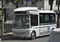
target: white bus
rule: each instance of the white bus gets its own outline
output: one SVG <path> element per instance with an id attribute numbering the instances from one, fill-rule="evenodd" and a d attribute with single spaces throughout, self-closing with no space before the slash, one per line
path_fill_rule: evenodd
<path id="1" fill-rule="evenodd" d="M 22 7 L 20 8 L 14 9 L 14 25 L 12 31 L 13 32 L 13 36 L 18 37 L 20 37 L 25 38 L 23 37 L 34 39 L 39 36 L 49 35 L 52 29 L 56 28 L 56 24 L 57 20 L 56 22 L 57 18 L 56 19 L 57 16 L 54 11 L 40 10 L 39 11 L 37 7 Z"/>

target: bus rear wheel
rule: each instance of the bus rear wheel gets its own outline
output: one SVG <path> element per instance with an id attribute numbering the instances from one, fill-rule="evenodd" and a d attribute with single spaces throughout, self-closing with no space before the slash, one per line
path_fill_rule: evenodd
<path id="1" fill-rule="evenodd" d="M 32 40 L 36 38 L 36 33 L 33 31 L 31 34 L 31 38 Z"/>

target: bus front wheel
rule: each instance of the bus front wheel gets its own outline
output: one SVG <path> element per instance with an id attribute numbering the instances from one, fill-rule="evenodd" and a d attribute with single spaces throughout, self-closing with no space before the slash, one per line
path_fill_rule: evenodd
<path id="1" fill-rule="evenodd" d="M 32 40 L 36 38 L 36 33 L 33 31 L 31 34 L 31 38 Z"/>

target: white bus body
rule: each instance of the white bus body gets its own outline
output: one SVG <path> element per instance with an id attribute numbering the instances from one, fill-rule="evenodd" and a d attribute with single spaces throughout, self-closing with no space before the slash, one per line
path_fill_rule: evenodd
<path id="1" fill-rule="evenodd" d="M 57 16 L 54 11 L 44 10 L 38 10 L 38 8 L 36 7 L 21 7 L 23 8 L 18 8 L 14 10 L 15 14 L 13 15 L 15 15 L 14 19 L 14 23 L 16 23 L 13 28 L 12 31 L 14 36 L 17 37 L 21 37 L 25 38 L 23 37 L 30 38 L 31 37 L 33 39 L 36 37 L 40 36 L 49 35 L 52 29 L 56 28 L 56 24 L 57 20 L 56 22 L 57 18 L 56 19 Z M 28 16 L 26 16 L 27 13 Z M 24 17 L 24 18 L 23 19 L 23 17 Z M 26 22 L 26 23 L 25 24 L 25 22 Z"/>

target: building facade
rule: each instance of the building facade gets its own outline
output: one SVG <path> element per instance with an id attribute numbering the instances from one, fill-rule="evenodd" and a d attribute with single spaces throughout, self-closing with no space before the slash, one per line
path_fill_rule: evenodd
<path id="1" fill-rule="evenodd" d="M 44 10 L 50 10 L 49 0 L 44 0 Z M 57 0 L 54 0 L 53 3 L 53 10 L 58 10 Z"/>
<path id="2" fill-rule="evenodd" d="M 19 2 L 18 6 L 21 7 L 38 7 L 40 9 L 44 9 L 44 0 L 42 0 L 38 2 L 37 2 L 34 0 L 23 0 L 23 2 Z"/>

